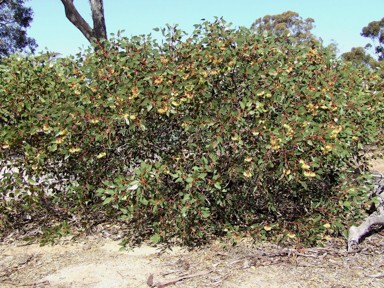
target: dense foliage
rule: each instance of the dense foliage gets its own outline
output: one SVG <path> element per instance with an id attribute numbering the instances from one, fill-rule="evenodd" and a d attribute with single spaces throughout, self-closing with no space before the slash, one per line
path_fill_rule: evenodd
<path id="1" fill-rule="evenodd" d="M 383 85 L 374 74 L 365 69 L 358 70 L 335 60 L 335 56 L 327 49 L 288 44 L 293 42 L 285 36 L 260 35 L 244 27 L 236 30 L 223 26 L 221 21 L 195 25 L 196 30 L 185 42 L 181 41 L 182 32 L 174 27 L 162 30 L 167 42 L 160 46 L 148 36 L 113 39 L 102 46 L 110 49 L 96 51 L 92 49 L 75 59 L 59 59 L 55 62 L 49 61 L 49 57 L 29 58 L 14 56 L 0 65 L 0 90 L 1 146 L 26 157 L 16 160 L 24 171 L 5 174 L 0 190 L 2 194 L 0 226 L 3 233 L 19 227 L 31 219 L 45 223 L 55 219 L 63 223 L 74 216 L 85 228 L 90 218 L 106 215 L 112 219 L 118 218 L 131 224 L 133 228 L 126 241 L 134 241 L 147 232 L 154 242 L 177 238 L 187 243 L 214 234 L 251 235 L 258 240 L 268 239 L 278 241 L 293 240 L 311 244 L 343 231 L 345 225 L 360 218 L 370 202 L 359 180 L 367 175 L 356 173 L 357 166 L 366 171 L 366 164 L 359 153 L 364 144 L 375 142 L 381 125 Z M 58 179 L 62 186 L 37 181 L 47 176 Z M 59 230 L 51 227 L 46 236 L 51 236 Z M 1 153 L 2 159 L 9 161 L 9 154 Z"/>

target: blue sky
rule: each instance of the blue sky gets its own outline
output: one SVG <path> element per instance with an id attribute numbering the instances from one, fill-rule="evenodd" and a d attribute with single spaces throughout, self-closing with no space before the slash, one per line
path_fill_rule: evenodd
<path id="1" fill-rule="evenodd" d="M 326 46 L 333 38 L 339 45 L 339 49 L 341 53 L 350 51 L 352 47 L 365 46 L 371 40 L 360 36 L 361 29 L 370 22 L 381 20 L 384 16 L 384 0 L 269 0 L 197 0 L 191 1 L 177 0 L 104 0 L 104 9 L 108 35 L 119 30 L 125 30 L 124 36 L 132 36 L 151 33 L 156 39 L 162 39 L 161 33 L 151 30 L 156 27 L 165 27 L 165 24 L 179 24 L 179 28 L 189 33 L 193 31 L 193 24 L 201 23 L 203 18 L 212 22 L 215 20 L 214 16 L 223 17 L 228 22 L 232 22 L 234 28 L 241 26 L 250 27 L 255 20 L 268 14 L 272 15 L 279 14 L 288 10 L 296 12 L 304 19 L 310 17 L 314 19 L 316 28 L 312 32 L 323 39 Z M 24 4 L 33 8 L 34 18 L 27 35 L 33 37 L 39 46 L 37 52 L 46 51 L 45 47 L 52 52 L 59 52 L 64 56 L 75 55 L 80 51 L 79 47 L 87 48 L 89 43 L 80 31 L 66 18 L 63 3 L 59 0 L 30 0 Z M 75 7 L 92 28 L 92 21 L 89 0 L 74 0 Z"/>

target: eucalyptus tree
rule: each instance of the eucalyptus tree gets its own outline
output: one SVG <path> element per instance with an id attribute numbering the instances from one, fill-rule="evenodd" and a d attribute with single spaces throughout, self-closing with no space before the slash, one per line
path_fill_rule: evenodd
<path id="1" fill-rule="evenodd" d="M 0 59 L 18 51 L 24 51 L 28 48 L 33 54 L 37 46 L 35 39 L 28 37 L 26 29 L 28 28 L 33 20 L 33 10 L 29 7 L 25 7 L 24 4 L 25 0 L 1 0 L 0 3 Z"/>
<path id="2" fill-rule="evenodd" d="M 107 39 L 107 33 L 104 14 L 104 9 L 103 0 L 89 0 L 92 13 L 93 29 L 80 14 L 73 3 L 73 0 L 61 0 L 64 6 L 66 16 L 73 25 L 78 28 L 90 43 L 95 43 L 94 38 L 100 44 L 102 45 L 102 39 Z"/>

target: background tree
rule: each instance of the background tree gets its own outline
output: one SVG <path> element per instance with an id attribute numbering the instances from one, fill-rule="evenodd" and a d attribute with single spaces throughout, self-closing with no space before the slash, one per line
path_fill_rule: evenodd
<path id="1" fill-rule="evenodd" d="M 90 43 L 94 42 L 93 38 L 96 38 L 99 43 L 101 39 L 107 39 L 107 34 L 105 22 L 103 3 L 103 0 L 89 0 L 90 4 L 92 13 L 93 25 L 93 30 L 91 27 L 84 19 L 79 13 L 73 3 L 73 0 L 61 0 L 65 8 L 65 12 L 66 16 L 69 20 L 76 27 L 80 30 Z"/>
<path id="2" fill-rule="evenodd" d="M 341 51 L 338 49 L 338 45 L 340 45 L 333 39 L 332 38 L 330 42 L 332 42 L 327 46 L 333 53 L 337 54 Z"/>
<path id="3" fill-rule="evenodd" d="M 316 37 L 311 31 L 315 26 L 314 25 L 315 20 L 311 18 L 308 18 L 304 20 L 300 17 L 298 13 L 290 11 L 288 11 L 281 14 L 273 15 L 267 15 L 261 18 L 259 18 L 251 25 L 251 29 L 253 29 L 258 33 L 262 33 L 265 31 L 271 32 L 277 35 L 285 35 L 289 34 L 298 42 L 309 45 L 318 43 L 322 40 Z"/>
<path id="4" fill-rule="evenodd" d="M 374 21 L 369 23 L 365 28 L 364 26 L 360 35 L 371 39 L 375 47 L 375 53 L 379 55 L 378 58 L 379 61 L 384 61 L 384 18 L 383 18 L 379 21 Z"/>
<path id="5" fill-rule="evenodd" d="M 360 66 L 365 66 L 372 69 L 379 67 L 380 63 L 376 60 L 368 53 L 366 51 L 363 47 L 353 47 L 350 52 L 342 53 L 341 57 L 344 61 L 351 62 L 355 68 L 362 67 Z"/>
<path id="6" fill-rule="evenodd" d="M 7 57 L 11 54 L 17 51 L 25 50 L 25 48 L 29 48 L 32 53 L 34 53 L 36 47 L 38 46 L 33 38 L 27 37 L 26 27 L 28 28 L 33 19 L 33 10 L 29 7 L 24 7 L 25 0 L 0 0 L 0 59 L 3 57 Z"/>

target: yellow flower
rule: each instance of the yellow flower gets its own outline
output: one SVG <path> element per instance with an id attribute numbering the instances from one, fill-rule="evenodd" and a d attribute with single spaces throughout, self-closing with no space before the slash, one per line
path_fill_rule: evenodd
<path id="1" fill-rule="evenodd" d="M 166 113 L 167 109 L 165 108 L 161 108 L 156 111 L 160 114 L 162 114 Z"/>
<path id="2" fill-rule="evenodd" d="M 332 150 L 332 146 L 328 144 L 321 148 L 322 152 L 323 150 L 323 154 L 326 154 Z"/>
<path id="3" fill-rule="evenodd" d="M 353 135 L 352 140 L 357 141 L 359 138 L 360 137 L 354 136 Z"/>
<path id="4" fill-rule="evenodd" d="M 309 165 L 304 163 L 304 165 L 303 163 L 301 167 L 303 170 L 307 170 L 311 168 L 310 167 Z"/>
<path id="5" fill-rule="evenodd" d="M 157 79 L 153 82 L 156 84 L 161 84 L 163 80 L 163 78 L 161 77 L 157 77 L 159 78 L 155 78 Z"/>
<path id="6" fill-rule="evenodd" d="M 284 124 L 283 127 L 287 129 L 291 129 L 291 128 L 288 124 Z"/>
<path id="7" fill-rule="evenodd" d="M 131 115 L 128 117 L 132 120 L 135 120 L 136 118 L 136 116 L 135 115 Z"/>
<path id="8" fill-rule="evenodd" d="M 304 171 L 304 176 L 307 177 L 312 178 L 316 176 L 317 175 L 313 172 L 309 171 Z"/>
<path id="9" fill-rule="evenodd" d="M 89 121 L 94 124 L 95 124 L 99 122 L 99 120 L 97 119 L 93 119 Z"/>
<path id="10" fill-rule="evenodd" d="M 9 148 L 9 144 L 8 143 L 4 143 L 2 147 L 5 149 L 8 149 Z"/>
<path id="11" fill-rule="evenodd" d="M 322 226 L 326 228 L 327 228 L 327 229 L 331 227 L 332 226 L 328 223 L 327 223 Z"/>
<path id="12" fill-rule="evenodd" d="M 246 177 L 251 177 L 252 175 L 252 173 L 248 171 L 247 171 L 242 174 Z"/>
<path id="13" fill-rule="evenodd" d="M 342 130 L 342 127 L 337 127 L 331 132 L 330 137 L 331 139 L 335 139 L 340 131 Z"/>
<path id="14" fill-rule="evenodd" d="M 283 173 L 284 175 L 288 175 L 292 172 L 289 170 L 283 169 Z"/>
<path id="15" fill-rule="evenodd" d="M 35 170 L 39 169 L 38 168 L 38 166 L 39 165 L 36 164 L 32 165 L 32 169 Z"/>
<path id="16" fill-rule="evenodd" d="M 289 233 L 286 235 L 290 238 L 295 238 L 296 236 L 296 235 L 290 232 L 291 233 Z"/>
<path id="17" fill-rule="evenodd" d="M 172 105 L 176 106 L 176 107 L 180 105 L 182 103 L 175 101 L 170 102 L 172 103 Z"/>
<path id="18" fill-rule="evenodd" d="M 61 137 L 61 138 L 56 139 L 55 143 L 58 144 L 60 144 L 64 142 L 65 137 Z"/>
<path id="19" fill-rule="evenodd" d="M 48 124 L 44 124 L 43 126 L 43 130 L 46 131 L 50 130 L 49 129 L 49 125 Z"/>
<path id="20" fill-rule="evenodd" d="M 202 71 L 204 72 L 201 72 L 201 75 L 204 77 L 202 78 L 207 78 L 208 76 L 206 71 Z"/>
<path id="21" fill-rule="evenodd" d="M 239 136 L 235 136 L 230 138 L 234 141 L 240 141 L 241 138 Z"/>
<path id="22" fill-rule="evenodd" d="M 280 147 L 280 145 L 273 145 L 272 148 L 274 150 L 278 150 Z"/>
<path id="23" fill-rule="evenodd" d="M 244 161 L 247 162 L 251 162 L 253 158 L 249 156 L 247 157 L 246 157 Z"/>
<path id="24" fill-rule="evenodd" d="M 67 131 L 69 130 L 65 129 L 61 131 L 60 130 L 59 135 L 65 135 L 69 132 Z"/>
<path id="25" fill-rule="evenodd" d="M 75 153 L 80 151 L 82 149 L 73 147 L 68 151 L 71 153 Z"/>
<path id="26" fill-rule="evenodd" d="M 107 155 L 105 154 L 107 153 L 103 152 L 98 155 L 96 157 L 99 159 Z"/>
<path id="27" fill-rule="evenodd" d="M 164 64 L 167 64 L 168 62 L 168 60 L 164 57 L 160 57 L 160 61 Z"/>
<path id="28" fill-rule="evenodd" d="M 267 226 L 264 226 L 264 230 L 269 231 L 273 228 L 269 225 L 265 225 Z"/>
<path id="29" fill-rule="evenodd" d="M 264 93 L 264 91 L 260 91 L 262 92 L 257 93 L 257 96 L 262 96 Z"/>
<path id="30" fill-rule="evenodd" d="M 256 136 L 260 134 L 259 132 L 254 132 L 256 131 L 252 132 L 252 134 Z"/>

